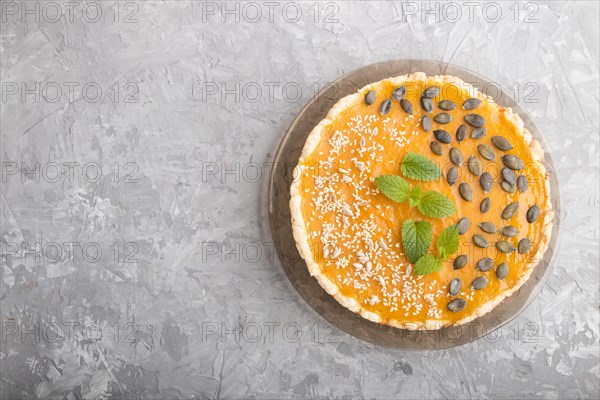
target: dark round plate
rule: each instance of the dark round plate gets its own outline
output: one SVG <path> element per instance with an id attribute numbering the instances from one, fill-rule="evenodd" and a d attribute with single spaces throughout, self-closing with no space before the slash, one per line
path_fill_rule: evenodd
<path id="1" fill-rule="evenodd" d="M 560 234 L 560 195 L 557 173 L 546 143 L 532 118 L 509 96 L 501 90 L 499 85 L 463 68 L 432 60 L 395 60 L 365 66 L 342 77 L 327 86 L 310 101 L 298 114 L 287 131 L 276 154 L 269 184 L 269 212 L 271 231 L 280 260 L 289 279 L 302 298 L 318 313 L 336 327 L 359 339 L 385 347 L 412 350 L 444 349 L 468 343 L 496 330 L 517 316 L 536 296 L 549 274 Z M 520 116 L 535 139 L 540 142 L 545 152 L 544 162 L 550 178 L 552 203 L 555 213 L 552 234 L 547 252 L 535 267 L 529 280 L 515 293 L 503 301 L 490 312 L 464 325 L 431 331 L 411 331 L 378 324 L 367 320 L 345 308 L 322 289 L 317 280 L 311 277 L 304 261 L 297 251 L 292 232 L 289 204 L 293 170 L 298 161 L 307 137 L 315 126 L 324 118 L 331 107 L 341 98 L 356 91 L 366 85 L 382 79 L 421 71 L 429 75 L 454 75 L 475 86 L 479 91 L 492 97 L 501 106 L 513 108 Z"/>

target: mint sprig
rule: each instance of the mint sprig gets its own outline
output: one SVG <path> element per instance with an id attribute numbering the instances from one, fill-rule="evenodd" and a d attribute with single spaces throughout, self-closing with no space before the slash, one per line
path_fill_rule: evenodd
<path id="1" fill-rule="evenodd" d="M 459 234 L 458 225 L 455 224 L 445 228 L 438 237 L 436 242 L 437 252 L 437 257 L 441 260 L 445 260 L 458 251 L 459 243 Z"/>
<path id="2" fill-rule="evenodd" d="M 442 176 L 442 173 L 439 167 L 431 160 L 420 154 L 412 152 L 408 152 L 404 157 L 401 164 L 401 170 L 403 175 L 409 178 L 425 182 L 436 180 Z"/>
<path id="3" fill-rule="evenodd" d="M 452 200 L 441 193 L 436 191 L 427 191 L 422 195 L 418 204 L 418 209 L 423 215 L 434 218 L 442 218 L 450 216 L 456 212 L 456 208 Z"/>
<path id="4" fill-rule="evenodd" d="M 413 263 L 417 262 L 421 257 L 425 255 L 432 241 L 432 228 L 431 224 L 425 221 L 414 221 L 411 219 L 407 219 L 402 226 L 402 241 L 404 250 L 410 262 Z"/>
<path id="5" fill-rule="evenodd" d="M 410 190 L 410 185 L 401 177 L 393 175 L 384 175 L 376 178 L 375 181 L 377 188 L 386 196 L 392 200 L 399 203 L 404 202 L 408 198 Z"/>
<path id="6" fill-rule="evenodd" d="M 414 272 L 417 275 L 424 275 L 440 271 L 442 267 L 441 261 L 431 254 L 426 254 L 417 261 L 415 265 Z"/>

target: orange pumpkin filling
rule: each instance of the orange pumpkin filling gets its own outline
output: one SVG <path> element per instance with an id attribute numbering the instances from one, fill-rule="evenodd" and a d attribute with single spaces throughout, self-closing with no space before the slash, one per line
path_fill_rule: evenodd
<path id="1" fill-rule="evenodd" d="M 421 81 L 404 82 L 407 91 L 404 98 L 412 104 L 413 115 L 408 114 L 395 99 L 388 114 L 380 115 L 380 105 L 398 86 L 389 81 L 382 81 L 375 87 L 376 101 L 369 106 L 363 100 L 342 111 L 323 131 L 321 139 L 313 152 L 301 161 L 299 192 L 302 196 L 301 211 L 308 235 L 308 242 L 314 259 L 323 275 L 336 285 L 343 296 L 355 299 L 364 310 L 377 314 L 383 324 L 392 321 L 411 323 L 432 320 L 450 324 L 477 314 L 480 307 L 521 282 L 521 278 L 539 261 L 533 258 L 543 241 L 547 196 L 545 170 L 533 156 L 528 142 L 505 109 L 479 96 L 481 103 L 475 110 L 465 110 L 461 105 L 474 94 L 455 84 L 442 85 L 431 77 Z M 454 201 L 457 211 L 452 216 L 444 218 L 430 218 L 421 214 L 407 202 L 395 203 L 377 189 L 374 179 L 382 175 L 401 175 L 400 162 L 409 151 L 421 154 L 438 164 L 444 176 L 429 183 L 405 178 L 413 187 L 419 184 L 421 191 L 436 190 Z M 429 252 L 435 251 L 435 240 L 444 228 L 456 223 L 463 217 L 469 218 L 470 227 L 460 238 L 459 251 L 444 262 L 441 271 L 425 275 L 415 275 L 413 266 L 406 257 L 401 238 L 401 225 L 407 218 L 430 222 L 433 232 L 433 240 Z M 526 167 L 514 172 L 516 176 L 525 175 L 529 183 L 525 191 L 506 192 L 501 186 L 503 162 L 501 157 L 507 154 L 517 155 Z M 481 162 L 482 172 L 488 172 L 494 181 L 491 190 L 485 194 L 476 175 L 468 170 L 467 161 L 472 154 Z M 462 165 L 458 166 L 458 180 L 451 186 L 446 179 L 446 173 L 453 164 L 448 156 L 451 147 L 457 147 L 463 155 Z M 484 118 L 487 134 L 476 140 L 471 137 L 474 128 L 465 123 L 465 115 L 475 113 Z M 523 255 L 516 251 L 504 254 L 494 246 L 497 241 L 507 241 L 516 248 L 523 237 L 531 240 L 531 247 Z M 441 88 L 440 94 L 433 98 L 434 110 L 427 114 L 419 102 L 424 90 L 435 85 Z M 451 144 L 441 144 L 442 155 L 433 154 L 429 144 L 435 140 L 433 130 L 446 130 L 452 138 Z M 441 112 L 449 113 L 453 119 L 445 125 L 433 121 L 431 131 L 427 133 L 420 123 L 425 113 L 432 119 Z M 504 136 L 512 145 L 512 150 L 502 151 L 492 144 L 492 136 Z M 518 212 L 509 219 L 502 219 L 502 210 L 512 202 L 519 202 Z M 533 224 L 527 221 L 526 211 L 535 204 L 541 208 L 541 215 Z M 494 259 L 494 266 L 486 273 L 476 268 L 478 261 L 487 257 Z M 463 310 L 455 312 L 448 310 L 448 303 L 455 298 L 467 300 Z M 465 201 L 459 193 L 459 185 L 464 182 L 471 187 L 473 201 Z M 494 160 L 486 160 L 477 149 L 480 144 L 487 144 L 494 152 Z M 449 283 L 458 276 L 463 286 L 455 296 L 449 293 Z M 495 276 L 496 267 L 503 262 L 508 263 L 508 274 L 503 280 Z M 480 276 L 486 276 L 489 282 L 482 290 L 475 290 L 471 283 Z M 482 249 L 473 243 L 475 233 L 485 236 L 490 246 Z M 467 125 L 467 135 L 461 143 L 457 141 L 455 134 L 461 124 Z M 459 255 L 469 256 L 464 268 L 454 269 L 453 262 Z M 495 233 L 486 233 L 478 225 L 483 222 L 493 223 L 499 230 Z M 501 228 L 511 225 L 519 231 L 513 238 L 502 235 Z M 443 111 L 438 106 L 441 100 L 449 100 L 457 105 L 453 110 Z M 480 204 L 486 196 L 492 204 L 487 212 L 480 211 Z M 369 90 L 363 89 L 359 94 L 362 100 Z"/>

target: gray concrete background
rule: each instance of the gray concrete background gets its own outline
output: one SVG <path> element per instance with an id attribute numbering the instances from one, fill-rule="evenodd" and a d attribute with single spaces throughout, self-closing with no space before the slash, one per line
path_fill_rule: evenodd
<path id="1" fill-rule="evenodd" d="M 599 111 L 599 11 L 598 2 L 430 2 L 233 2 L 189 1 L 36 3 L 2 1 L 1 56 L 2 257 L 0 382 L 2 398 L 142 398 L 146 399 L 425 398 L 597 398 L 599 391 Z M 563 199 L 563 235 L 553 272 L 537 299 L 514 322 L 482 340 L 447 351 L 410 353 L 375 347 L 335 330 L 297 297 L 274 254 L 266 216 L 266 193 L 270 161 L 289 123 L 314 92 L 346 72 L 370 63 L 396 58 L 429 58 L 454 63 L 486 76 L 511 93 L 533 114 L 544 133 L 559 168 Z"/>

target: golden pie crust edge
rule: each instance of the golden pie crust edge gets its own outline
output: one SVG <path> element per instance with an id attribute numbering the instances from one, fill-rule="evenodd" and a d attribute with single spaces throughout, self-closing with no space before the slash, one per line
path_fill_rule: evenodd
<path id="1" fill-rule="evenodd" d="M 488 96 L 478 92 L 476 88 L 456 77 L 447 75 L 429 76 L 422 72 L 415 73 L 386 79 L 367 85 L 355 93 L 342 98 L 331 108 L 326 117 L 318 123 L 308 136 L 298 163 L 293 172 L 293 181 L 290 191 L 291 195 L 290 204 L 293 234 L 296 245 L 300 255 L 306 262 L 309 272 L 319 283 L 325 291 L 336 299 L 341 305 L 366 319 L 377 323 L 390 325 L 397 328 L 415 330 L 433 330 L 448 326 L 456 326 L 465 324 L 489 312 L 503 300 L 518 290 L 529 278 L 537 263 L 530 263 L 519 281 L 514 285 L 478 307 L 476 311 L 464 318 L 453 323 L 449 320 L 439 319 L 428 319 L 424 321 L 402 321 L 394 320 L 384 321 L 378 313 L 366 310 L 353 298 L 343 295 L 339 290 L 338 286 L 322 273 L 319 265 L 315 260 L 310 248 L 306 226 L 302 212 L 301 176 L 302 172 L 302 163 L 312 154 L 319 144 L 326 129 L 344 110 L 362 102 L 366 93 L 370 90 L 376 90 L 384 82 L 390 82 L 393 86 L 398 86 L 408 81 L 422 81 L 428 78 L 434 79 L 437 84 L 450 83 L 456 83 L 475 97 L 485 100 L 492 99 Z M 531 133 L 526 129 L 519 115 L 513 112 L 511 108 L 505 108 L 506 116 L 517 127 L 525 142 L 529 147 L 533 160 L 537 162 L 542 176 L 548 176 L 543 163 L 543 150 L 539 142 L 533 139 Z M 544 215 L 541 240 L 537 250 L 532 259 L 539 262 L 547 249 L 552 230 L 553 213 L 550 197 L 550 189 L 549 180 L 545 179 L 543 183 L 547 201 L 543 206 Z"/>

